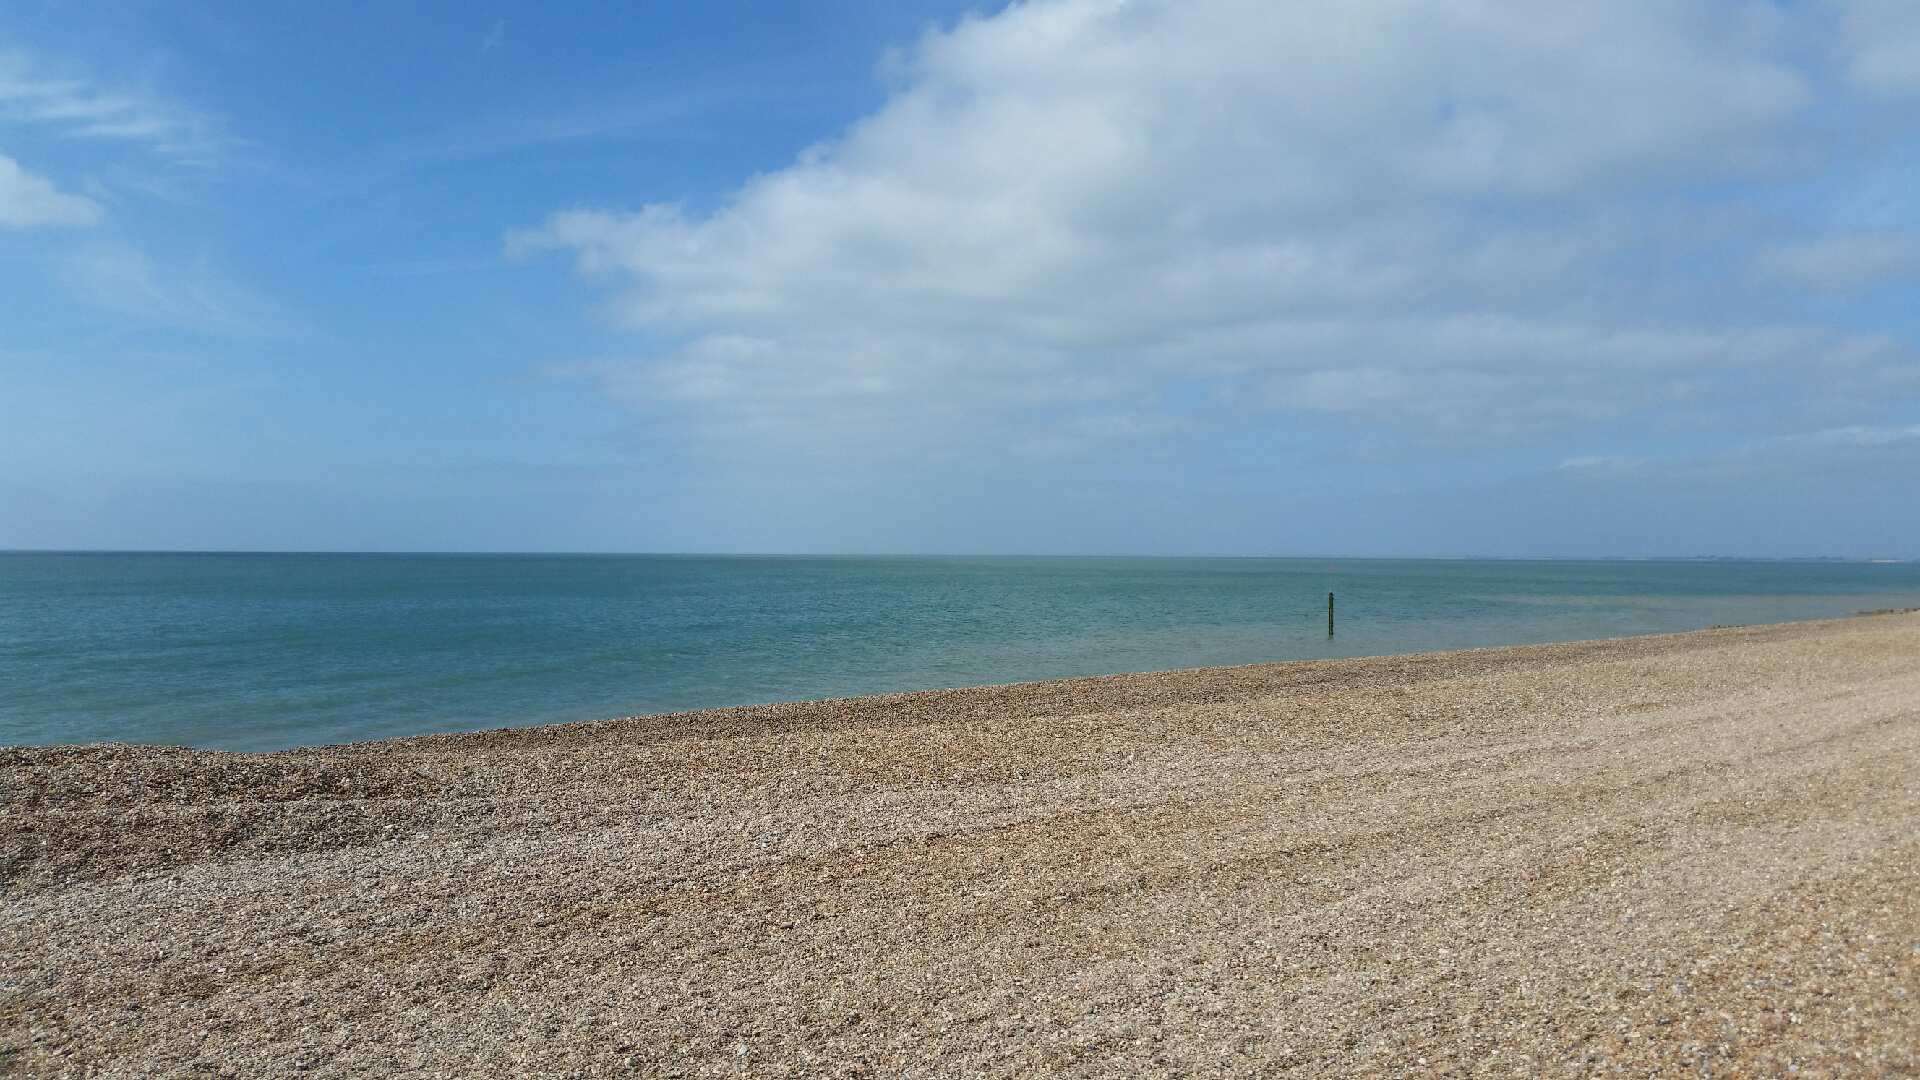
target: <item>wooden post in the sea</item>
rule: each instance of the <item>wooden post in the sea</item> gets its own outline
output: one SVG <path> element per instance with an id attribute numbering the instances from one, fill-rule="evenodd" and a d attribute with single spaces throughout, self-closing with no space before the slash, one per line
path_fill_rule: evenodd
<path id="1" fill-rule="evenodd" d="M 1334 593 L 1329 591 L 1327 603 L 1328 635 L 1331 639 L 1334 635 L 1335 600 Z"/>

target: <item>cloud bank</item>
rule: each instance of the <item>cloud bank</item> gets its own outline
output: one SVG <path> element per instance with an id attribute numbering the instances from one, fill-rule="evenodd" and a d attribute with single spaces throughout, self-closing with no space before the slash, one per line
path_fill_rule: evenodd
<path id="1" fill-rule="evenodd" d="M 1600 431 L 1629 442 L 1707 428 L 1736 436 L 1828 426 L 1915 392 L 1913 342 L 1871 310 L 1814 312 L 1801 294 L 1859 289 L 1905 274 L 1913 264 L 1906 234 L 1838 229 L 1810 191 L 1847 186 L 1833 166 L 1860 142 L 1821 134 L 1855 124 L 1912 124 L 1875 108 L 1920 87 L 1913 5 L 1561 0 L 1529 5 L 1391 0 L 1274 4 L 1260 0 L 1035 0 L 930 32 L 883 65 L 892 92 L 880 110 L 713 204 L 567 210 L 509 238 L 512 250 L 569 252 L 634 338 L 631 354 L 577 365 L 637 410 L 720 453 L 887 455 L 918 462 L 969 456 L 1176 453 L 1201 442 L 1230 457 L 1236 439 L 1340 436 L 1349 457 L 1391 447 L 1576 442 Z"/>

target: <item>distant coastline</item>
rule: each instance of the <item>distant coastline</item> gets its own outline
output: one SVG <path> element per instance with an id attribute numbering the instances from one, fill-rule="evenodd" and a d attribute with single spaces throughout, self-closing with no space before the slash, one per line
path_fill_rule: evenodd
<path id="1" fill-rule="evenodd" d="M 784 552 L 569 550 L 368 550 L 72 548 L 0 548 L 0 555 L 297 556 L 607 558 L 875 559 L 1172 559 L 1321 560 L 1376 562 L 1678 562 L 1824 563 L 1897 564 L 1920 562 L 1920 556 L 1904 557 L 1819 555 L 1738 555 L 1716 554 L 1664 555 L 1509 555 L 1273 554 L 1198 553 L 1181 554 L 1116 552 L 1074 553 L 1046 552 Z"/>

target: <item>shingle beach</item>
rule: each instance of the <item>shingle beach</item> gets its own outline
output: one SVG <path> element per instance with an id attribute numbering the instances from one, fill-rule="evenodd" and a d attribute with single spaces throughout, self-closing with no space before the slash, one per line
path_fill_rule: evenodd
<path id="1" fill-rule="evenodd" d="M 758 707 L 255 755 L 125 746 L 0 750 L 0 1072 L 24 1075 L 1348 1075 L 1920 1075 L 1920 613 L 1560 645 L 1176 672 Z"/>

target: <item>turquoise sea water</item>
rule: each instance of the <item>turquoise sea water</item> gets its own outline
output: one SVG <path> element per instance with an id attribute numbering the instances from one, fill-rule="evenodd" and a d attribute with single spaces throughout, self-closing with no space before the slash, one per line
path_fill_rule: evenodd
<path id="1" fill-rule="evenodd" d="M 1130 671 L 1601 637 L 1846 614 L 1863 609 L 1920 605 L 1920 564 L 1444 561 L 1285 559 L 109 554 L 0 553 L 0 745 L 125 741 L 253 750 L 733 704 Z M 1338 636 L 1327 639 L 1324 597 L 1338 592 Z"/>

